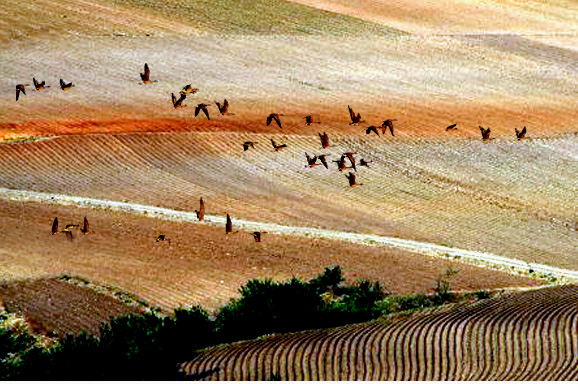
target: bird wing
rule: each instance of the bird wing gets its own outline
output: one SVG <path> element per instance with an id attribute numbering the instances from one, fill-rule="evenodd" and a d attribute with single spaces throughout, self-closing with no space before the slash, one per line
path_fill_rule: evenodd
<path id="1" fill-rule="evenodd" d="M 226 231 L 227 232 L 232 232 L 232 224 L 229 214 L 227 214 Z"/>
<path id="2" fill-rule="evenodd" d="M 171 93 L 173 105 L 176 106 L 177 102 L 177 100 L 175 96 L 174 97 L 174 93 Z"/>
<path id="3" fill-rule="evenodd" d="M 269 126 L 272 120 L 272 115 L 269 115 L 267 118 L 267 126 Z"/>
<path id="4" fill-rule="evenodd" d="M 197 105 L 195 109 L 195 117 L 197 116 L 201 108 L 200 105 Z"/>
<path id="5" fill-rule="evenodd" d="M 209 121 L 210 119 L 209 114 L 207 109 L 206 106 L 203 106 L 202 109 L 204 113 L 208 119 Z"/>
<path id="6" fill-rule="evenodd" d="M 348 107 L 350 115 L 351 120 L 354 122 L 356 118 L 355 114 L 350 106 L 348 104 Z"/>
<path id="7" fill-rule="evenodd" d="M 276 115 L 271 116 L 273 117 L 273 118 L 277 123 L 280 128 L 282 128 L 280 120 L 278 116 Z"/>
<path id="8" fill-rule="evenodd" d="M 247 142 L 243 144 L 244 151 L 247 151 L 249 146 L 249 145 Z"/>
<path id="9" fill-rule="evenodd" d="M 328 169 L 328 167 L 327 163 L 325 159 L 325 157 L 320 157 L 320 159 L 325 168 Z"/>
<path id="10" fill-rule="evenodd" d="M 16 88 L 16 101 L 18 101 L 19 97 L 20 90 L 17 86 Z"/>
<path id="11" fill-rule="evenodd" d="M 274 148 L 278 148 L 277 147 L 273 139 L 271 137 L 271 141 Z"/>
<path id="12" fill-rule="evenodd" d="M 71 231 L 66 231 L 65 234 L 66 232 L 66 236 L 69 241 L 73 241 L 73 236 Z"/>
<path id="13" fill-rule="evenodd" d="M 144 72 L 147 79 L 149 79 L 150 74 L 150 70 L 147 63 L 145 63 L 144 68 Z"/>
<path id="14" fill-rule="evenodd" d="M 227 100 L 228 99 L 224 99 L 223 108 L 223 113 L 227 113 L 229 104 Z"/>
<path id="15" fill-rule="evenodd" d="M 61 88 L 64 88 L 66 86 L 65 82 L 61 79 L 60 80 L 60 84 Z"/>
<path id="16" fill-rule="evenodd" d="M 199 218 L 201 221 L 204 217 L 205 210 L 204 203 L 204 202 L 202 198 L 200 200 Z"/>
<path id="17" fill-rule="evenodd" d="M 83 233 L 84 231 L 85 233 L 89 231 L 89 225 L 88 221 L 86 217 L 84 217 L 83 229 Z"/>
<path id="18" fill-rule="evenodd" d="M 311 161 L 311 159 L 307 153 L 305 152 L 306 157 L 309 164 Z"/>
<path id="19" fill-rule="evenodd" d="M 447 127 L 446 130 L 448 130 L 452 129 L 456 127 L 457 123 L 455 124 L 453 124 Z"/>
<path id="20" fill-rule="evenodd" d="M 35 88 L 38 88 L 40 84 L 38 82 L 34 77 L 33 80 L 33 81 Z"/>
<path id="21" fill-rule="evenodd" d="M 218 101 L 214 101 L 217 106 L 220 113 L 223 114 L 223 110 L 221 105 Z"/>
<path id="22" fill-rule="evenodd" d="M 56 217 L 53 222 L 52 228 L 52 232 L 53 234 L 58 232 L 58 221 L 57 217 Z"/>
<path id="23" fill-rule="evenodd" d="M 524 127 L 520 133 L 521 136 L 522 134 L 522 136 L 526 134 L 526 128 L 524 125 Z"/>

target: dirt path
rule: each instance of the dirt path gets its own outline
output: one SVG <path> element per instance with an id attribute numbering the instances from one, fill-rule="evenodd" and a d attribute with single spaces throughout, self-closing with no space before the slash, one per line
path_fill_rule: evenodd
<path id="1" fill-rule="evenodd" d="M 531 263 L 484 252 L 471 251 L 429 243 L 391 237 L 362 234 L 305 227 L 287 226 L 270 223 L 233 219 L 233 226 L 248 230 L 257 230 L 280 234 L 329 239 L 335 239 L 372 246 L 395 248 L 434 257 L 439 257 L 462 261 L 468 263 L 498 270 L 505 270 L 526 275 L 535 274 L 539 277 L 561 282 L 578 281 L 578 271 L 562 269 L 547 265 Z M 70 205 L 86 208 L 94 208 L 109 209 L 172 221 L 183 222 L 197 222 L 196 213 L 145 205 L 115 201 L 57 194 L 0 188 L 0 199 L 23 202 L 32 202 L 45 204 Z M 224 224 L 226 220 L 224 216 L 206 215 L 206 221 L 210 224 Z"/>

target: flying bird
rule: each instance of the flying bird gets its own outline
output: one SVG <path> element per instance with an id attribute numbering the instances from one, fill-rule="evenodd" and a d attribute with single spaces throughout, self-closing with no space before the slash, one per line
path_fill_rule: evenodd
<path id="1" fill-rule="evenodd" d="M 457 123 L 451 125 L 447 127 L 446 126 L 446 131 L 453 130 L 457 130 Z"/>
<path id="2" fill-rule="evenodd" d="M 365 166 L 369 168 L 369 163 L 371 163 L 374 161 L 367 161 L 362 158 L 360 161 L 360 165 L 363 166 Z"/>
<path id="3" fill-rule="evenodd" d="M 169 244 L 170 246 L 171 242 L 171 239 L 167 237 L 163 234 L 160 235 L 159 234 L 155 241 L 158 242 L 163 241 L 167 241 Z"/>
<path id="4" fill-rule="evenodd" d="M 202 197 L 200 199 L 200 206 L 199 210 L 195 210 L 195 212 L 199 221 L 203 221 L 204 219 L 204 215 L 205 211 L 204 204 Z"/>
<path id="5" fill-rule="evenodd" d="M 328 136 L 324 131 L 323 134 L 319 133 L 318 134 L 320 138 L 321 142 L 322 148 L 333 147 L 333 145 L 329 145 L 329 140 Z"/>
<path id="6" fill-rule="evenodd" d="M 157 82 L 157 80 L 151 81 L 150 78 L 150 70 L 147 63 L 145 63 L 144 68 L 144 73 L 140 73 L 140 78 L 141 76 L 142 83 L 138 83 L 141 84 L 149 84 L 155 82 Z"/>
<path id="7" fill-rule="evenodd" d="M 341 156 L 346 156 L 350 161 L 352 165 L 351 168 L 353 168 L 356 172 L 355 158 L 352 156 L 355 154 L 357 154 L 357 152 L 349 152 L 345 153 Z"/>
<path id="8" fill-rule="evenodd" d="M 63 91 L 69 90 L 70 88 L 75 86 L 72 82 L 68 83 L 66 83 L 62 80 L 64 79 L 60 79 L 60 86 Z"/>
<path id="9" fill-rule="evenodd" d="M 345 169 L 350 168 L 354 168 L 350 166 L 349 167 L 345 166 L 345 160 L 346 156 L 342 155 L 340 159 L 338 160 L 333 160 L 333 162 L 336 162 L 338 166 L 338 169 L 340 172 L 344 170 Z"/>
<path id="10" fill-rule="evenodd" d="M 243 145 L 244 151 L 247 151 L 251 146 L 254 150 L 254 144 L 258 144 L 258 142 L 246 141 Z"/>
<path id="11" fill-rule="evenodd" d="M 198 112 L 202 110 L 206 116 L 209 121 L 210 119 L 209 114 L 207 108 L 205 107 L 210 106 L 210 104 L 199 103 L 196 107 L 195 110 L 195 117 L 200 113 Z"/>
<path id="12" fill-rule="evenodd" d="M 84 217 L 83 225 L 80 229 L 83 234 L 86 235 L 90 233 L 94 233 L 95 232 L 89 231 L 89 225 L 88 221 L 86 217 Z"/>
<path id="13" fill-rule="evenodd" d="M 193 94 L 197 92 L 199 90 L 195 88 L 192 88 L 191 84 L 187 85 L 186 84 L 180 92 L 181 95 Z"/>
<path id="14" fill-rule="evenodd" d="M 349 182 L 350 187 L 359 186 L 363 185 L 362 183 L 360 184 L 356 183 L 356 177 L 354 173 L 349 172 L 348 176 L 347 174 L 346 176 Z"/>
<path id="15" fill-rule="evenodd" d="M 25 95 L 26 95 L 25 91 L 25 87 L 30 85 L 28 84 L 17 84 L 16 87 L 16 101 L 18 101 L 20 92 L 21 92 Z"/>
<path id="16" fill-rule="evenodd" d="M 312 116 L 308 115 L 309 116 L 305 116 L 304 118 L 306 121 L 305 125 L 309 126 L 310 125 L 313 123 L 321 124 L 320 123 L 322 122 L 318 121 L 315 121 L 317 122 L 312 121 Z"/>
<path id="17" fill-rule="evenodd" d="M 317 159 L 317 156 L 310 157 L 305 151 L 305 154 L 307 159 L 308 165 L 309 167 L 313 167 L 322 164 L 316 163 Z"/>
<path id="18" fill-rule="evenodd" d="M 490 140 L 490 128 L 484 129 L 483 127 L 479 126 L 482 135 L 482 139 L 485 141 Z"/>
<path id="19" fill-rule="evenodd" d="M 328 169 L 328 167 L 325 157 L 331 155 L 329 154 L 320 154 L 322 155 L 318 155 L 318 157 L 319 159 L 326 169 Z"/>
<path id="20" fill-rule="evenodd" d="M 377 130 L 377 127 L 373 126 L 370 126 L 366 128 L 366 134 L 371 134 L 369 133 L 374 132 L 378 137 L 379 135 L 379 134 Z"/>
<path id="21" fill-rule="evenodd" d="M 359 113 L 356 116 L 355 114 L 351 107 L 348 104 L 349 114 L 350 112 L 350 117 L 352 121 L 349 125 L 357 125 L 366 121 L 362 120 L 361 121 L 361 117 Z"/>
<path id="22" fill-rule="evenodd" d="M 390 131 L 392 135 L 393 137 L 394 135 L 393 121 L 397 121 L 397 119 L 388 119 L 383 122 L 381 127 L 382 129 L 382 134 L 385 135 L 388 127 Z"/>
<path id="23" fill-rule="evenodd" d="M 518 140 L 521 140 L 525 138 L 526 132 L 526 128 L 524 125 L 524 129 L 523 127 L 522 131 L 518 131 L 518 130 L 516 127 L 515 130 L 516 136 Z"/>
<path id="24" fill-rule="evenodd" d="M 232 229 L 232 222 L 230 217 L 228 213 L 227 215 L 226 230 L 226 234 L 233 234 L 239 232 L 237 231 L 233 232 Z"/>
<path id="25" fill-rule="evenodd" d="M 45 81 L 39 82 L 34 78 L 33 77 L 33 81 L 35 88 L 36 91 L 38 91 L 51 87 L 45 85 Z"/>
<path id="26" fill-rule="evenodd" d="M 171 93 L 172 101 L 173 105 L 175 109 L 178 108 L 186 107 L 187 106 L 182 104 L 183 102 L 186 98 L 186 94 L 182 94 L 181 92 L 181 95 L 178 100 L 173 93 Z"/>
<path id="27" fill-rule="evenodd" d="M 260 231 L 262 232 L 255 231 L 257 232 L 253 232 L 252 231 L 251 236 L 252 234 L 256 242 L 260 242 L 261 240 L 261 234 L 264 234 L 268 232 L 266 232 Z"/>
<path id="28" fill-rule="evenodd" d="M 271 113 L 267 118 L 267 126 L 269 126 L 271 124 L 272 120 L 275 120 L 279 127 L 282 128 L 279 116 L 284 116 L 283 114 Z"/>
<path id="29" fill-rule="evenodd" d="M 287 145 L 285 144 L 277 145 L 271 137 L 271 141 L 275 151 L 278 151 L 282 149 L 287 147 Z"/>
<path id="30" fill-rule="evenodd" d="M 224 101 L 222 105 L 217 101 L 215 101 L 215 103 L 217 106 L 221 115 L 234 115 L 234 113 L 232 113 L 228 112 L 229 103 L 228 102 L 225 98 Z"/>
<path id="31" fill-rule="evenodd" d="M 52 235 L 54 235 L 58 233 L 65 233 L 68 240 L 71 241 L 73 240 L 72 232 L 71 232 L 73 228 L 80 226 L 78 225 L 70 224 L 66 225 L 65 229 L 61 231 L 58 230 L 58 220 L 56 216 L 55 218 L 52 227 Z"/>

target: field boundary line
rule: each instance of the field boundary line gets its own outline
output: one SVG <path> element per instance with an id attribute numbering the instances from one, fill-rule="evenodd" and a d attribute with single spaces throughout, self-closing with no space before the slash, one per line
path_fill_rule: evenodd
<path id="1" fill-rule="evenodd" d="M 432 257 L 443 258 L 498 270 L 546 279 L 552 281 L 554 277 L 558 283 L 578 282 L 578 271 L 559 268 L 543 264 L 531 263 L 486 252 L 472 251 L 429 243 L 392 237 L 322 229 L 307 227 L 298 227 L 238 219 L 234 219 L 234 225 L 242 229 L 268 232 L 278 234 L 346 241 L 352 243 L 378 247 L 395 248 Z M 179 222 L 190 222 L 201 224 L 197 219 L 196 213 L 140 204 L 60 194 L 0 188 L 0 199 L 9 201 L 28 202 L 67 206 L 73 205 L 79 207 L 108 209 L 155 218 Z M 204 215 L 207 223 L 226 224 L 226 216 Z M 531 268 L 535 273 L 530 273 Z"/>

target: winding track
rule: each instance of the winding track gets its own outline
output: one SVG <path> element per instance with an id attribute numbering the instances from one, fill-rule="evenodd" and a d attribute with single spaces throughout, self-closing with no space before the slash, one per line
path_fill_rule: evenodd
<path id="1" fill-rule="evenodd" d="M 306 227 L 287 226 L 270 223 L 234 219 L 234 225 L 249 231 L 257 230 L 266 231 L 271 233 L 339 240 L 366 245 L 396 248 L 433 257 L 458 258 L 469 263 L 496 269 L 528 274 L 528 268 L 533 269 L 538 275 L 555 277 L 559 280 L 565 282 L 578 280 L 578 271 L 563 269 L 541 264 L 529 263 L 515 259 L 484 252 L 471 251 L 429 243 L 384 236 L 362 234 Z M 197 222 L 195 212 L 180 211 L 166 208 L 108 200 L 58 194 L 0 188 L 0 199 L 23 202 L 33 202 L 45 204 L 74 205 L 79 207 L 109 209 L 179 222 Z M 206 215 L 206 222 L 218 224 L 225 224 L 226 218 L 222 216 Z"/>

